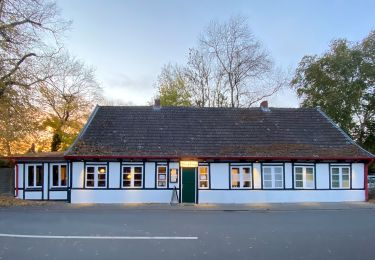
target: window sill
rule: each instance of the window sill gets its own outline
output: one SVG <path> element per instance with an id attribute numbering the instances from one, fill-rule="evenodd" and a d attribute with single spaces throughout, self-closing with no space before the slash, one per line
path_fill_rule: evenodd
<path id="1" fill-rule="evenodd" d="M 41 187 L 28 187 L 24 190 L 27 191 L 43 191 L 43 188 Z"/>
<path id="2" fill-rule="evenodd" d="M 68 189 L 67 186 L 62 187 L 62 186 L 58 187 L 50 187 L 50 191 L 66 191 Z"/>

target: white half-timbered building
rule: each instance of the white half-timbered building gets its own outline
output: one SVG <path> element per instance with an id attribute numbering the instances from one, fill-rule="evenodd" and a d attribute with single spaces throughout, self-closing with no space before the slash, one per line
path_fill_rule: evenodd
<path id="1" fill-rule="evenodd" d="M 182 203 L 256 203 L 279 202 L 324 202 L 365 201 L 367 197 L 367 177 L 368 165 L 375 157 L 359 146 L 327 117 L 320 109 L 302 108 L 268 108 L 267 103 L 263 102 L 260 108 L 212 108 L 141 106 L 97 106 L 77 139 L 66 153 L 33 153 L 15 157 L 15 196 L 20 199 L 49 200 L 63 200 L 73 203 L 169 203 L 174 193 Z"/>

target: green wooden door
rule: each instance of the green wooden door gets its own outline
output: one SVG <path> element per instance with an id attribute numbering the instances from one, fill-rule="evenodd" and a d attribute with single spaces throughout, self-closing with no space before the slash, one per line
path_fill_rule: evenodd
<path id="1" fill-rule="evenodd" d="M 185 203 L 195 203 L 196 182 L 195 169 L 196 168 L 183 168 L 182 173 L 182 202 Z"/>

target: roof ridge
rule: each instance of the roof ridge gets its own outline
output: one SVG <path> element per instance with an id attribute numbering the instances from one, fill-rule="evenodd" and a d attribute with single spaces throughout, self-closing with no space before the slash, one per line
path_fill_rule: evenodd
<path id="1" fill-rule="evenodd" d="M 320 107 L 316 107 L 316 110 L 332 124 L 347 140 L 352 144 L 356 146 L 362 150 L 364 152 L 370 155 L 371 156 L 375 156 L 373 154 L 362 147 L 357 143 L 343 130 L 323 111 L 322 111 Z"/>
<path id="2" fill-rule="evenodd" d="M 187 106 L 161 106 L 161 109 L 165 108 L 169 108 L 180 109 L 178 108 L 185 109 L 197 109 L 195 110 L 202 109 L 211 109 L 213 110 L 218 109 L 241 110 L 259 110 L 260 108 L 256 106 L 257 107 L 207 107 Z M 133 105 L 106 105 L 104 106 L 99 106 L 102 108 L 153 108 L 153 106 L 147 105 L 139 105 L 141 106 Z M 289 110 L 287 109 L 294 110 L 312 110 L 315 108 L 311 108 L 291 107 L 269 107 L 270 109 L 285 110 Z"/>

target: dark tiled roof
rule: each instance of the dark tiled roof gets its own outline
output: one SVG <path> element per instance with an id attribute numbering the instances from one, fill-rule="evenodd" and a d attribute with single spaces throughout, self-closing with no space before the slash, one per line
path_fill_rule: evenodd
<path id="1" fill-rule="evenodd" d="M 300 108 L 270 108 L 270 112 L 263 111 L 259 108 L 242 109 L 224 108 L 164 107 L 158 109 L 151 107 L 109 106 L 99 106 L 86 128 L 66 155 L 71 156 L 89 156 L 180 157 L 263 157 L 318 158 L 361 158 L 374 156 L 358 146 L 339 129 L 322 113 L 318 109 Z"/>
<path id="2" fill-rule="evenodd" d="M 30 159 L 38 159 L 49 160 L 47 159 L 56 160 L 63 160 L 64 158 L 64 153 L 63 151 L 60 151 L 56 152 L 29 152 L 24 154 L 14 155 L 10 157 L 18 160 L 25 158 Z"/>

